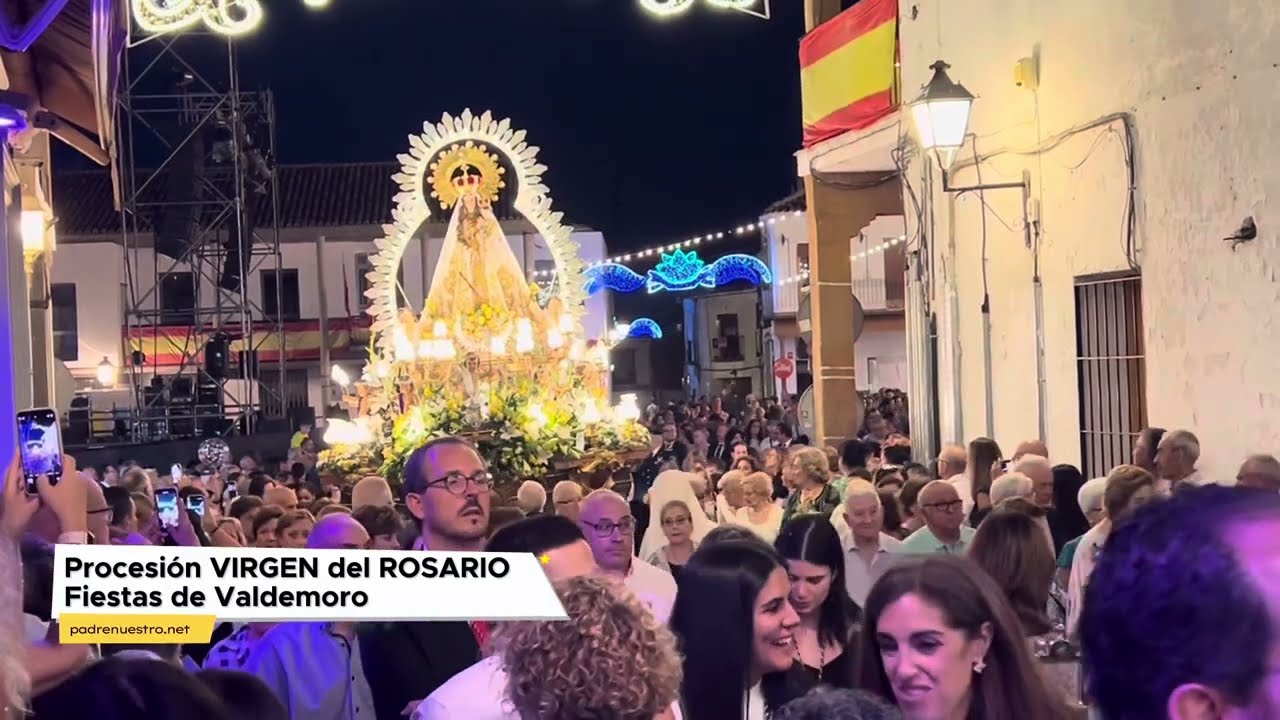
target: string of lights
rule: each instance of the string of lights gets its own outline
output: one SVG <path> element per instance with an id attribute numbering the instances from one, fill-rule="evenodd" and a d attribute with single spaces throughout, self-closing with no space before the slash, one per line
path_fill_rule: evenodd
<path id="1" fill-rule="evenodd" d="M 798 217 L 804 214 L 803 209 L 786 213 L 778 213 L 766 219 L 762 219 L 683 240 L 650 247 L 613 256 L 601 261 L 588 263 L 587 268 L 612 263 L 624 263 L 634 260 L 659 256 L 663 253 L 668 253 L 678 249 L 685 249 L 728 238 L 737 237 L 762 229 L 766 226 L 776 224 L 779 218 L 789 215 Z M 554 269 L 534 271 L 530 273 L 530 278 L 536 280 L 544 280 L 553 278 L 557 271 Z"/>
<path id="2" fill-rule="evenodd" d="M 906 243 L 906 236 L 900 236 L 885 241 L 879 244 L 850 255 L 850 261 L 857 262 L 884 252 L 891 248 Z M 775 279 L 774 285 L 782 286 L 807 282 L 810 276 L 810 270 L 808 264 L 801 264 L 798 272 L 792 275 Z"/>

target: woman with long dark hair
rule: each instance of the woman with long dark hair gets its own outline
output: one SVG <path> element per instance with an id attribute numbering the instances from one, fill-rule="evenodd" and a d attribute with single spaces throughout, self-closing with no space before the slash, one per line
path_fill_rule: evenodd
<path id="1" fill-rule="evenodd" d="M 906 720 L 1067 720 L 1072 714 L 1046 685 L 1034 661 L 1020 623 L 993 580 L 971 562 L 960 556 L 937 554 L 890 568 L 873 587 L 866 603 L 858 664 L 858 685 L 896 703 Z"/>
<path id="2" fill-rule="evenodd" d="M 710 536 L 687 563 L 669 625 L 678 637 L 683 660 L 682 705 L 686 720 L 761 720 L 800 693 L 788 674 L 794 659 L 794 631 L 800 620 L 788 599 L 790 587 L 784 559 L 771 548 L 758 540 L 728 540 L 712 542 Z"/>
<path id="3" fill-rule="evenodd" d="M 1053 539 L 1055 557 L 1069 541 L 1081 535 L 1089 529 L 1090 524 L 1080 507 L 1078 500 L 1079 492 L 1085 481 L 1079 469 L 1069 464 L 1060 464 L 1052 467 L 1054 483 L 1053 488 L 1053 505 L 1048 514 L 1048 522 Z"/>
<path id="4" fill-rule="evenodd" d="M 969 526 L 976 528 L 991 509 L 990 489 L 993 479 L 993 466 L 1002 456 L 1001 449 L 994 440 L 987 438 L 977 438 L 969 443 L 966 471 L 969 477 L 972 503 L 972 508 L 969 514 Z"/>
<path id="5" fill-rule="evenodd" d="M 786 561 L 791 584 L 790 601 L 801 621 L 794 632 L 796 644 L 796 660 L 812 685 L 823 684 L 839 687 L 853 687 L 853 654 L 851 650 L 858 610 L 848 595 L 845 580 L 845 559 L 839 536 L 827 518 L 819 515 L 804 515 L 784 525 L 774 545 Z"/>

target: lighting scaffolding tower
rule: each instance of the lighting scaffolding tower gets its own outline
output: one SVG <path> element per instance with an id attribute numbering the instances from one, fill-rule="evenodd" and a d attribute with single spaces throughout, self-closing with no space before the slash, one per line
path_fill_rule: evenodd
<path id="1" fill-rule="evenodd" d="M 264 422 L 286 416 L 277 177 L 274 166 L 275 114 L 271 92 L 246 92 L 240 88 L 235 45 L 229 40 L 212 34 L 193 32 L 145 37 L 126 53 L 123 91 L 119 93 L 121 196 L 125 290 L 125 362 L 134 397 L 133 436 L 138 441 L 253 433 Z M 261 273 L 275 276 L 274 297 L 251 300 L 251 281 Z M 259 352 L 271 346 L 277 352 L 271 368 L 259 367 Z"/>

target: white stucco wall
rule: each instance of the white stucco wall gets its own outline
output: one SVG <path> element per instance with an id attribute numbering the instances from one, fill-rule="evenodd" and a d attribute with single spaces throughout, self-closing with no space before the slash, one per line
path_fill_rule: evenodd
<path id="1" fill-rule="evenodd" d="M 970 126 L 980 153 L 1031 147 L 1067 129 L 1113 112 L 1132 112 L 1136 129 L 1139 246 L 1141 250 L 1149 421 L 1156 426 L 1193 429 L 1202 442 L 1202 470 L 1226 481 L 1246 453 L 1280 450 L 1280 324 L 1274 312 L 1280 302 L 1280 254 L 1276 198 L 1280 196 L 1280 122 L 1273 87 L 1280 74 L 1275 66 L 1280 14 L 1269 0 L 1205 3 L 1177 0 L 1119 3 L 1102 0 L 1050 3 L 1033 0 L 967 0 L 962 8 L 944 0 L 901 0 L 903 97 L 913 98 L 939 57 L 952 65 L 951 77 L 977 95 Z M 1028 169 L 1041 208 L 1047 393 L 1047 439 L 1054 461 L 1079 462 L 1079 451 L 1073 277 L 1128 268 L 1122 248 L 1126 179 L 1119 134 L 1107 128 L 1085 132 L 1040 155 L 1000 154 L 981 165 L 984 183 L 1016 181 Z M 947 196 L 934 189 L 936 271 L 955 279 L 957 327 L 951 327 L 944 283 L 934 285 L 943 354 L 939 361 L 942 441 L 966 440 L 986 432 L 982 356 L 980 203 L 975 195 Z M 1023 243 L 1018 191 L 988 192 L 987 249 L 991 303 L 995 438 L 1006 448 L 1037 433 L 1031 255 Z M 1041 60 L 1040 87 L 1036 94 L 1013 84 L 1014 62 L 1038 49 Z M 1259 239 L 1233 252 L 1223 241 L 1250 214 L 1258 221 Z M 960 376 L 953 375 L 948 341 L 954 332 L 960 340 Z M 954 174 L 953 184 L 973 184 L 978 178 L 972 168 Z M 955 202 L 954 247 L 949 245 L 948 202 Z M 922 189 L 918 158 L 907 173 L 918 192 Z M 952 386 L 959 382 L 961 413 L 952 400 Z"/>

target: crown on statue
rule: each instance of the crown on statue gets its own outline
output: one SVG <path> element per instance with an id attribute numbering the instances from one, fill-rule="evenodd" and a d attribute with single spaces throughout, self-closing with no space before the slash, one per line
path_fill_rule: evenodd
<path id="1" fill-rule="evenodd" d="M 490 153 L 486 147 L 470 140 L 463 144 L 456 144 L 439 154 L 430 167 L 431 176 L 430 181 L 432 198 L 438 200 L 444 209 L 452 208 L 464 194 L 476 193 L 484 200 L 494 202 L 505 185 L 503 178 L 505 171 L 496 154 Z"/>
<path id="2" fill-rule="evenodd" d="M 479 175 L 467 174 L 463 174 L 453 178 L 453 183 L 455 187 L 460 193 L 464 193 L 478 190 L 482 184 L 482 179 Z"/>

